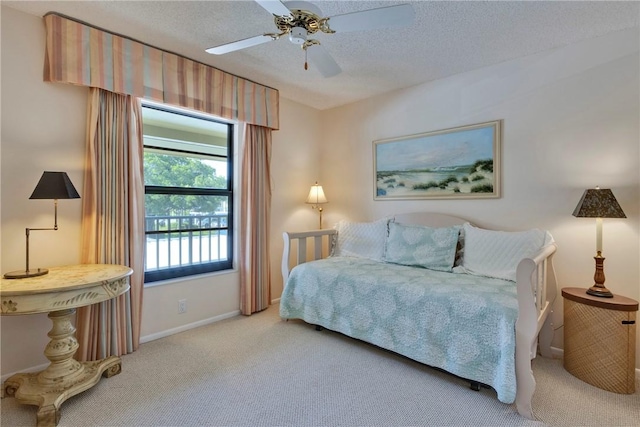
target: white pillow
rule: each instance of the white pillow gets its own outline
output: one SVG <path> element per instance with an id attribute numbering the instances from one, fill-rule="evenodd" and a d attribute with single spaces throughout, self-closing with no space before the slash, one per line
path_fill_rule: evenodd
<path id="1" fill-rule="evenodd" d="M 535 229 L 519 232 L 496 231 L 481 229 L 465 223 L 463 227 L 465 239 L 463 260 L 462 265 L 467 273 L 514 281 L 516 280 L 516 270 L 518 263 L 523 259 L 534 255 L 544 246 L 547 233 L 541 230 Z"/>
<path id="2" fill-rule="evenodd" d="M 382 261 L 384 254 L 384 250 L 387 233 L 387 227 L 388 219 L 382 219 L 377 221 L 361 223 L 342 220 L 336 226 L 338 233 L 336 245 L 333 252 L 333 256 L 345 256 L 371 259 L 378 261 Z"/>

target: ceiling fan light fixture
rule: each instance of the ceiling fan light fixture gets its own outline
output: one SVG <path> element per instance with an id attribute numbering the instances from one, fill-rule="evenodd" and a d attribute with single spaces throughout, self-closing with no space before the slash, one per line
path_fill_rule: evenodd
<path id="1" fill-rule="evenodd" d="M 307 38 L 307 31 L 304 27 L 292 27 L 289 34 L 289 40 L 293 43 L 298 45 L 302 45 L 306 42 Z"/>

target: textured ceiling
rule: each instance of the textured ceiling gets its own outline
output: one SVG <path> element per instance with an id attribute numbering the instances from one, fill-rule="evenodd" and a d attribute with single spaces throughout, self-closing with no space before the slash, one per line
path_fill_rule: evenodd
<path id="1" fill-rule="evenodd" d="M 265 33 L 275 32 L 272 16 L 254 1 L 3 1 L 2 4 L 38 16 L 54 11 L 102 28 L 196 60 L 277 89 L 281 96 L 318 109 L 326 109 L 363 99 L 392 90 L 406 87 L 550 49 L 571 43 L 639 25 L 640 2 L 535 1 L 531 2 L 510 1 L 488 2 L 454 1 L 313 1 L 328 16 L 404 3 L 413 4 L 417 18 L 409 28 L 329 34 L 321 34 L 316 37 L 344 71 L 335 77 L 323 78 L 315 69 L 303 70 L 304 52 L 285 38 L 221 56 L 209 55 L 203 50 L 209 47 Z"/>

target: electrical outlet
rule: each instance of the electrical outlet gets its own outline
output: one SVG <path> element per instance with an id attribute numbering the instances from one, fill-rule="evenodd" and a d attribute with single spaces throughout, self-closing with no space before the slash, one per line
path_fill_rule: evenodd
<path id="1" fill-rule="evenodd" d="M 187 311 L 187 301 L 186 299 L 182 299 L 178 301 L 178 312 L 179 314 L 186 313 Z"/>

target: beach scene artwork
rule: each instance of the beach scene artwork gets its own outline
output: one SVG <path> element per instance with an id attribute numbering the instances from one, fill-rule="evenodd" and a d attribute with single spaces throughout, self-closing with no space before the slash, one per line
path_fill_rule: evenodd
<path id="1" fill-rule="evenodd" d="M 501 120 L 456 128 L 385 140 L 374 141 L 375 199 L 448 198 L 494 198 L 500 196 L 499 162 Z"/>

